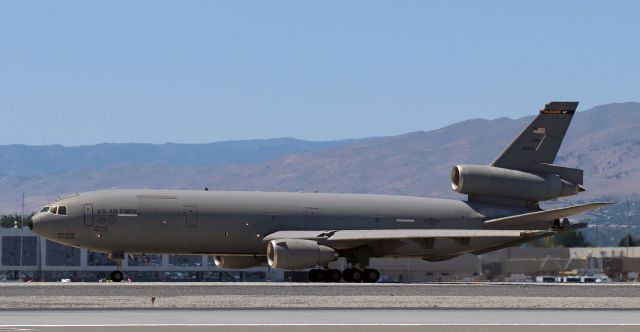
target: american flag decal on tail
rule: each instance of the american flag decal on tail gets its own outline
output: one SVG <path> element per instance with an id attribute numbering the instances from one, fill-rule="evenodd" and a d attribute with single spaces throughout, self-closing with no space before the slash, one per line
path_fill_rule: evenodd
<path id="1" fill-rule="evenodd" d="M 546 129 L 543 127 L 534 127 L 533 129 L 533 133 L 536 134 L 546 134 Z"/>

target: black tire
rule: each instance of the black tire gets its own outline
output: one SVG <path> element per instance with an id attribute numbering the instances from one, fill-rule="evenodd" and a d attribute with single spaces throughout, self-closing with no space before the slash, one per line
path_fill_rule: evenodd
<path id="1" fill-rule="evenodd" d="M 325 271 L 320 269 L 310 269 L 308 273 L 308 278 L 310 282 L 323 282 L 325 279 Z"/>
<path id="2" fill-rule="evenodd" d="M 317 282 L 324 282 L 326 280 L 327 274 L 325 270 L 321 269 L 316 269 L 317 271 Z"/>
<path id="3" fill-rule="evenodd" d="M 122 281 L 124 277 L 122 272 L 120 271 L 112 271 L 110 275 L 110 280 L 113 282 L 120 282 Z"/>
<path id="4" fill-rule="evenodd" d="M 352 269 L 351 276 L 350 275 L 352 282 L 357 283 L 361 282 L 363 279 L 364 275 L 362 271 L 358 269 Z"/>
<path id="5" fill-rule="evenodd" d="M 310 282 L 316 282 L 317 278 L 317 276 L 316 269 L 312 269 L 310 270 L 309 270 L 307 275 L 309 283 Z"/>
<path id="6" fill-rule="evenodd" d="M 349 268 L 347 269 L 345 269 L 342 273 L 342 277 L 345 282 L 353 282 L 352 273 L 352 271 L 355 269 Z"/>
<path id="7" fill-rule="evenodd" d="M 325 271 L 326 276 L 326 280 L 329 282 L 333 282 L 336 283 L 341 281 L 342 279 L 342 274 L 340 270 L 335 269 L 332 269 Z"/>
<path id="8" fill-rule="evenodd" d="M 374 269 L 365 269 L 363 272 L 363 281 L 367 283 L 374 283 L 378 281 L 380 277 L 380 274 L 378 270 Z"/>

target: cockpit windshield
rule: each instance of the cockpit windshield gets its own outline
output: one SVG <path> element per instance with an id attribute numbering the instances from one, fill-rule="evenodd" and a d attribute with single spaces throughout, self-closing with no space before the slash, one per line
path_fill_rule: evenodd
<path id="1" fill-rule="evenodd" d="M 45 212 L 49 212 L 56 215 L 67 215 L 67 207 L 65 206 L 44 206 L 39 212 L 43 213 Z"/>

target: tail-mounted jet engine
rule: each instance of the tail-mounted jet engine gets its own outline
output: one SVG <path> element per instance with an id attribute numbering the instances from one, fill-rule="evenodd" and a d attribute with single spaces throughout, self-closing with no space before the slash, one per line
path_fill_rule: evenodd
<path id="1" fill-rule="evenodd" d="M 338 256 L 337 252 L 332 248 L 319 244 L 315 241 L 300 239 L 278 239 L 269 242 L 267 248 L 267 260 L 269 265 L 274 268 L 289 270 L 296 270 L 312 268 L 318 265 L 325 265 L 335 260 Z"/>
<path id="2" fill-rule="evenodd" d="M 558 174 L 551 174 L 547 173 L 537 174 L 491 166 L 477 165 L 458 165 L 453 168 L 451 177 L 453 190 L 462 194 L 488 196 L 518 199 L 530 201 L 543 201 L 576 194 L 583 190 L 579 185 L 563 179 Z"/>
<path id="3" fill-rule="evenodd" d="M 256 256 L 214 256 L 214 262 L 216 266 L 221 268 L 236 269 L 242 269 L 249 268 L 260 265 L 266 261 L 263 255 L 262 257 Z"/>

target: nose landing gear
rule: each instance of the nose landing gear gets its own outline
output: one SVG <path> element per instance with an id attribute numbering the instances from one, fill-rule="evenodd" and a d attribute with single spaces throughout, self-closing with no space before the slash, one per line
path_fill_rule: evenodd
<path id="1" fill-rule="evenodd" d="M 122 269 L 122 265 L 124 258 L 124 252 L 114 252 L 109 255 L 110 260 L 111 259 L 115 259 L 118 270 L 117 270 L 110 273 L 109 277 L 112 282 L 121 282 L 124 278 L 123 272 L 121 271 Z"/>
<path id="2" fill-rule="evenodd" d="M 110 273 L 110 280 L 113 282 L 121 282 L 123 279 L 123 273 L 120 271 L 114 271 Z"/>

